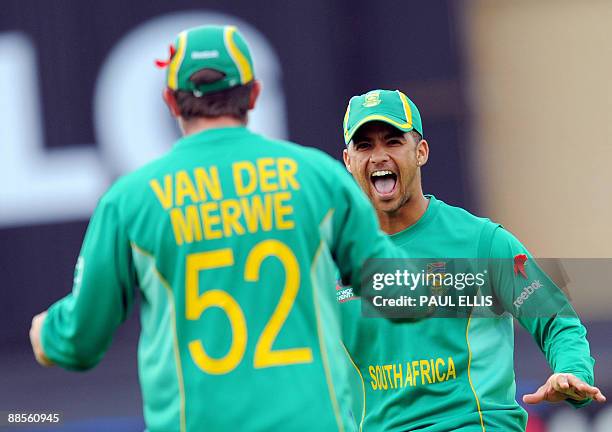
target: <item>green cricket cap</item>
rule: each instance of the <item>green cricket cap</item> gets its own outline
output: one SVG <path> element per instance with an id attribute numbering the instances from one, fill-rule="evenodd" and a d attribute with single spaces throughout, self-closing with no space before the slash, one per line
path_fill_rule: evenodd
<path id="1" fill-rule="evenodd" d="M 421 118 L 418 108 L 405 94 L 398 90 L 379 90 L 370 91 L 364 94 L 352 97 L 349 102 L 345 115 L 343 125 L 345 144 L 348 145 L 356 131 L 364 124 L 371 121 L 381 121 L 389 124 L 402 131 L 407 132 L 415 129 L 422 137 L 423 133 Z"/>
<path id="2" fill-rule="evenodd" d="M 155 62 L 158 66 L 167 68 L 166 75 L 166 85 L 173 90 L 180 90 L 191 91 L 197 96 L 202 94 L 220 91 L 239 85 L 247 84 L 254 79 L 253 62 L 249 48 L 245 40 L 235 26 L 218 26 L 206 25 L 185 30 L 178 35 L 173 45 L 170 46 L 170 55 L 168 60 Z M 191 75 L 203 69 L 212 69 L 224 74 L 224 78 L 209 84 L 196 84 L 190 80 Z"/>

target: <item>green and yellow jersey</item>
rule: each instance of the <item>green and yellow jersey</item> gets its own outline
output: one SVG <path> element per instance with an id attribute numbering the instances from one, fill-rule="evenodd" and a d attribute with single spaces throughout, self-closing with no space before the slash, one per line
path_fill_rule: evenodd
<path id="1" fill-rule="evenodd" d="M 337 286 L 337 299 L 342 308 L 343 333 L 347 351 L 356 369 L 355 391 L 357 404 L 353 410 L 361 417 L 360 428 L 365 431 L 401 431 L 414 430 L 432 432 L 463 431 L 525 431 L 527 415 L 515 399 L 513 316 L 531 333 L 554 371 L 572 373 L 588 383 L 593 384 L 593 360 L 590 356 L 585 330 L 564 296 L 558 314 L 554 316 L 538 316 L 525 312 L 526 306 L 547 302 L 551 290 L 525 288 L 533 285 L 553 287 L 553 283 L 531 258 L 524 268 L 525 276 L 515 273 L 512 263 L 515 256 L 530 256 L 522 244 L 508 231 L 486 219 L 476 217 L 462 209 L 450 206 L 430 196 L 428 209 L 416 224 L 390 237 L 395 244 L 409 251 L 411 257 L 434 258 L 439 266 L 440 259 L 467 258 L 505 259 L 498 265 L 492 265 L 490 277 L 493 293 L 505 310 L 512 313 L 486 318 L 468 315 L 456 318 L 432 318 L 415 322 L 403 322 L 361 317 L 361 301 L 350 287 Z M 572 401 L 577 406 L 585 404 Z"/>
<path id="2" fill-rule="evenodd" d="M 42 330 L 43 351 L 54 362 L 67 369 L 84 370 L 97 364 L 110 344 L 115 330 L 129 315 L 137 292 L 141 297 L 141 331 L 138 360 L 146 423 L 149 431 L 306 430 L 351 430 L 355 424 L 350 415 L 351 398 L 347 378 L 351 370 L 340 342 L 339 306 L 332 288 L 337 264 L 344 279 L 357 284 L 362 263 L 370 257 L 385 257 L 394 246 L 379 228 L 371 205 L 340 164 L 318 150 L 265 138 L 241 127 L 208 130 L 180 139 L 168 154 L 116 182 L 101 199 L 88 228 L 76 268 L 73 292 L 50 308 Z"/>

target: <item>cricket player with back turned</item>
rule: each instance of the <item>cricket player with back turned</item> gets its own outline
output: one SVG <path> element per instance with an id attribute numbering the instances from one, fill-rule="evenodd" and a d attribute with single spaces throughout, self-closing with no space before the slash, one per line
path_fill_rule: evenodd
<path id="1" fill-rule="evenodd" d="M 106 351 L 118 326 L 128 317 L 138 289 L 141 300 L 141 335 L 137 353 L 145 421 L 150 432 L 193 431 L 347 430 L 354 424 L 349 414 L 348 366 L 340 341 L 339 309 L 331 286 L 337 264 L 345 280 L 358 283 L 363 262 L 372 256 L 386 257 L 394 247 L 378 226 L 372 207 L 342 165 L 320 151 L 261 136 L 246 128 L 248 111 L 254 108 L 262 86 L 255 78 L 249 47 L 237 29 L 231 26 L 205 26 L 183 31 L 171 47 L 169 60 L 158 64 L 167 69 L 164 99 L 184 135 L 165 156 L 118 180 L 102 197 L 89 224 L 77 264 L 73 292 L 33 319 L 30 337 L 37 360 L 44 365 L 56 364 L 67 369 L 83 370 L 95 367 Z"/>
<path id="2" fill-rule="evenodd" d="M 509 231 L 487 219 L 477 217 L 460 208 L 451 206 L 434 197 L 422 194 L 421 169 L 428 161 L 429 147 L 424 139 L 420 114 L 415 104 L 400 91 L 374 90 L 350 99 L 343 123 L 345 145 L 343 156 L 346 167 L 373 203 L 382 227 L 396 245 L 409 250 L 412 257 L 452 259 L 463 258 L 505 259 L 502 265 L 493 266 L 491 277 L 492 290 L 507 314 L 489 318 L 460 317 L 427 319 L 416 322 L 362 318 L 359 297 L 350 293 L 350 287 L 338 286 L 338 300 L 342 307 L 345 345 L 361 381 L 361 412 L 360 429 L 367 431 L 409 431 L 446 432 L 450 431 L 509 432 L 526 430 L 527 412 L 516 403 L 513 364 L 513 316 L 532 334 L 554 373 L 535 393 L 523 396 L 526 403 L 566 401 L 578 408 L 594 399 L 602 403 L 606 399 L 593 384 L 593 365 L 585 330 L 566 298 L 562 295 L 558 313 L 543 317 L 522 313 L 530 304 L 546 303 L 548 293 L 558 289 L 533 261 L 524 246 Z M 546 286 L 551 289 L 523 289 L 533 283 Z"/>

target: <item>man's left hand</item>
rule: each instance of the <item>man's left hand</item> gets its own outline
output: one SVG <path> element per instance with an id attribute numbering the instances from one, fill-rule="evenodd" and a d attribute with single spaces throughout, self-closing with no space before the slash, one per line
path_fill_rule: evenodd
<path id="1" fill-rule="evenodd" d="M 566 373 L 557 373 L 550 376 L 546 383 L 539 388 L 535 393 L 529 394 L 523 396 L 523 401 L 528 404 L 537 404 L 543 401 L 554 402 L 559 402 L 568 399 L 572 399 L 578 401 L 582 401 L 588 399 L 592 399 L 598 402 L 602 403 L 606 401 L 606 397 L 602 393 L 597 387 L 591 386 L 578 378 L 572 374 Z"/>
<path id="2" fill-rule="evenodd" d="M 41 332 L 43 324 L 47 314 L 47 311 L 45 311 L 33 317 L 29 334 L 30 340 L 35 357 L 38 363 L 44 366 L 52 366 L 54 363 L 46 357 L 42 347 L 41 338 Z"/>

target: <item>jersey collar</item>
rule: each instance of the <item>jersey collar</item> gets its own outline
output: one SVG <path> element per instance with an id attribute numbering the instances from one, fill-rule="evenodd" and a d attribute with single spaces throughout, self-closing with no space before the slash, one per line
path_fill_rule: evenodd
<path id="1" fill-rule="evenodd" d="M 437 215 L 440 205 L 440 201 L 436 199 L 434 195 L 425 195 L 426 198 L 429 199 L 429 203 L 425 212 L 416 223 L 401 231 L 390 235 L 391 240 L 397 245 L 402 245 L 408 242 L 418 233 L 427 227 L 435 217 Z"/>
<path id="2" fill-rule="evenodd" d="M 244 126 L 231 126 L 229 127 L 207 129 L 181 138 L 175 143 L 174 148 L 176 149 L 185 147 L 189 147 L 195 144 L 200 145 L 215 141 L 223 141 L 232 142 L 231 139 L 251 132 Z"/>

